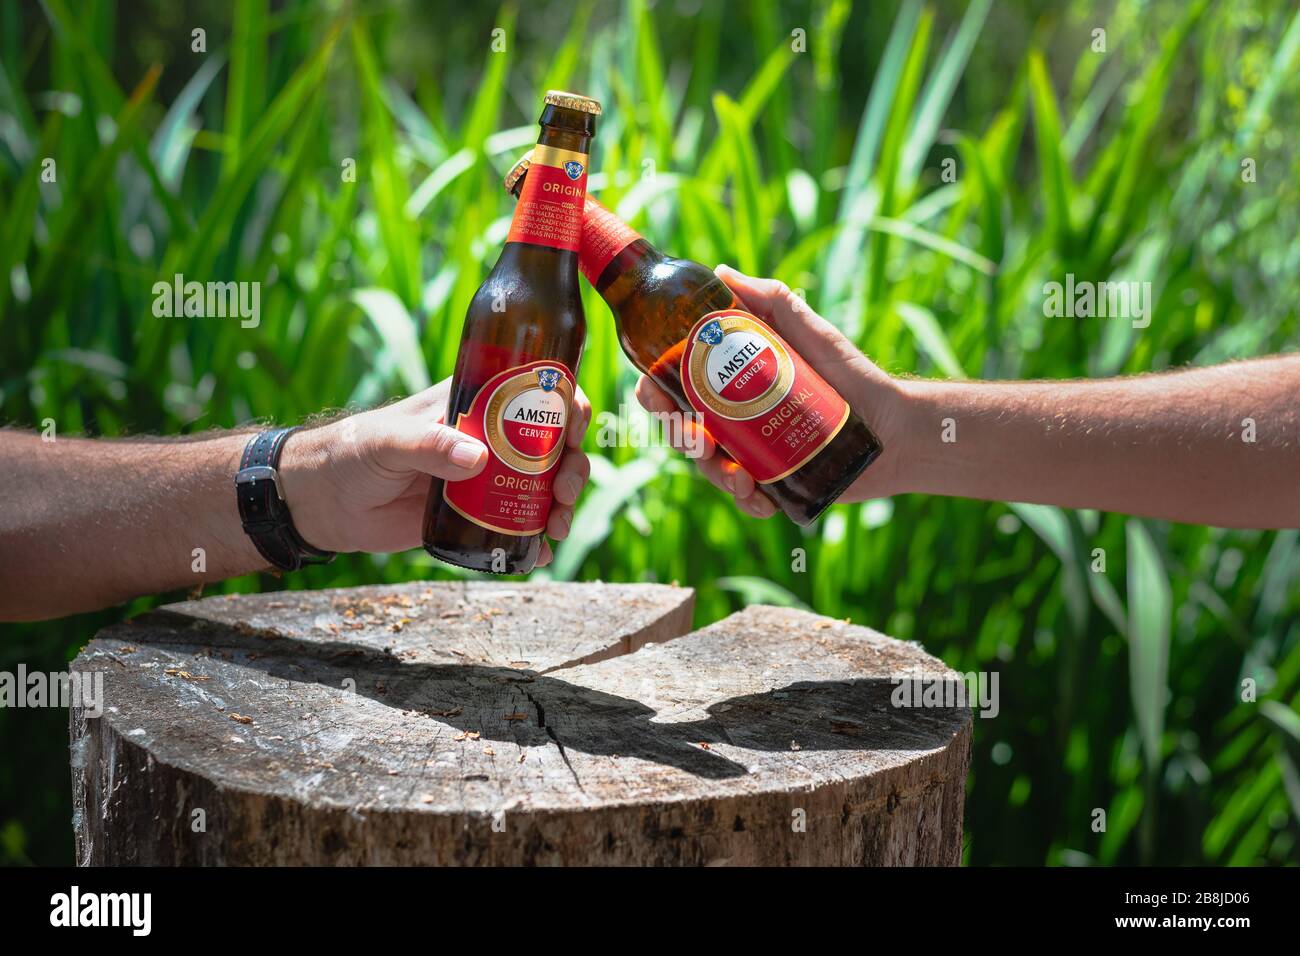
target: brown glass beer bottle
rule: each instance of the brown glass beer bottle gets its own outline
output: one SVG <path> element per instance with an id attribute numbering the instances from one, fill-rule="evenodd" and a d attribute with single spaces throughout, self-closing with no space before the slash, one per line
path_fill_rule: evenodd
<path id="1" fill-rule="evenodd" d="M 764 321 L 738 307 L 734 294 L 709 268 L 696 262 L 666 256 L 594 199 L 586 197 L 579 268 L 614 313 L 620 345 L 635 366 L 654 380 L 685 412 L 697 414 L 714 441 L 753 476 L 763 492 L 797 524 L 808 525 L 843 492 L 882 451 L 880 440 L 835 391 Z M 517 195 L 526 194 L 534 170 L 526 157 L 506 177 L 506 188 Z"/>
<path id="2" fill-rule="evenodd" d="M 601 106 L 593 99 L 553 90 L 546 95 L 538 144 L 532 153 L 535 173 L 520 197 L 503 252 L 467 309 L 450 392 L 447 423 L 485 443 L 489 451 L 487 464 L 477 476 L 461 481 L 433 480 L 425 508 L 423 543 L 433 557 L 470 569 L 503 573 L 526 573 L 535 567 L 552 501 L 552 484 L 562 454 L 586 329 L 578 281 L 578 256 L 590 141 Z"/>

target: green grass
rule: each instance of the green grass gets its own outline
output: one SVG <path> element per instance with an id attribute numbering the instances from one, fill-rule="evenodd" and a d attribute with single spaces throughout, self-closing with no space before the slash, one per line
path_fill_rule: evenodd
<path id="1" fill-rule="evenodd" d="M 866 3 L 722 4 L 708 0 L 689 18 L 666 2 L 451 5 L 244 0 L 149 18 L 101 0 L 3 5 L 0 22 L 0 419 L 30 426 L 53 417 L 62 433 L 181 432 L 266 418 L 289 422 L 326 407 L 379 402 L 450 374 L 464 309 L 498 252 L 511 210 L 499 177 L 532 140 L 542 92 L 573 87 L 603 100 L 591 185 L 666 251 L 786 279 L 889 371 L 922 375 L 1050 379 L 1141 372 L 1295 348 L 1300 164 L 1288 146 L 1296 131 L 1300 17 L 1282 0 L 1241 3 Z M 600 449 L 591 441 L 594 480 L 549 577 L 676 581 L 697 587 L 701 623 L 753 601 L 801 604 L 921 643 L 957 669 L 1001 672 L 1001 715 L 977 723 L 967 811 L 969 863 L 1280 863 L 1300 861 L 1300 542 L 1295 534 L 1224 531 L 1050 508 L 911 497 L 837 508 L 810 530 L 742 517 L 679 461 L 657 450 Z M 70 851 L 65 719 L 0 710 L 0 861 L 68 862 Z M 1151 281 L 1156 298 L 1152 324 L 1044 318 L 1041 287 L 1067 274 Z M 188 278 L 262 281 L 262 324 L 153 318 L 151 285 L 180 272 Z M 242 578 L 225 589 L 338 586 L 455 574 L 418 552 L 386 557 L 351 556 L 286 580 Z M 603 302 L 585 290 L 590 336 L 579 379 L 598 410 L 631 403 L 632 381 Z M 48 625 L 3 628 L 0 666 L 56 667 L 121 609 Z M 189 30 L 206 22 L 208 53 L 191 53 Z M 1242 679 L 1257 681 L 1260 703 L 1240 703 Z M 1107 53 L 1090 50 L 1095 26 L 1107 28 Z M 40 182 L 45 157 L 57 160 L 57 183 Z M 807 572 L 792 571 L 792 549 L 807 549 Z M 1258 181 L 1242 182 L 1244 158 L 1254 159 Z M 956 182 L 940 177 L 944 159 L 956 160 Z M 806 52 L 792 49 L 791 30 L 805 30 Z"/>

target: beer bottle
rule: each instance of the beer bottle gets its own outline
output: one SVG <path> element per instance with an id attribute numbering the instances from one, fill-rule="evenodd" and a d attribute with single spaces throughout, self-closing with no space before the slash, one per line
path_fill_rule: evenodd
<path id="1" fill-rule="evenodd" d="M 460 567 L 502 573 L 526 573 L 535 567 L 552 501 L 552 484 L 562 454 L 585 331 L 577 269 L 589 146 L 601 105 L 593 99 L 559 91 L 549 91 L 539 121 L 541 132 L 533 155 L 534 174 L 519 199 L 504 248 L 494 268 L 473 297 L 466 313 L 448 404 L 447 423 L 485 443 L 490 454 L 482 473 L 463 481 L 432 480 L 426 506 L 422 541 L 431 555 Z"/>
<path id="2" fill-rule="evenodd" d="M 754 478 L 763 492 L 797 524 L 808 525 L 837 498 L 882 451 L 881 442 L 838 393 L 765 322 L 740 308 L 731 289 L 703 264 L 664 255 L 595 199 L 586 197 L 579 267 L 615 316 L 620 345 L 633 364 L 673 397 L 683 412 L 697 414 L 712 438 Z M 506 178 L 507 190 L 526 196 L 535 169 L 525 157 Z"/>

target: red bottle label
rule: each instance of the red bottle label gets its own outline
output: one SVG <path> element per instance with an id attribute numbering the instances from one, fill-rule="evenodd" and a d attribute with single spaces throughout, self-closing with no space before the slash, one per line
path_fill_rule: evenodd
<path id="1" fill-rule="evenodd" d="M 533 149 L 529 168 L 506 241 L 527 243 L 578 252 L 582 230 L 583 210 L 587 181 L 587 154 L 539 145 Z"/>
<path id="2" fill-rule="evenodd" d="M 455 428 L 483 442 L 490 452 L 485 468 L 473 478 L 444 484 L 444 500 L 462 516 L 484 528 L 511 535 L 530 536 L 544 530 L 552 502 L 552 485 L 563 450 L 567 422 L 575 387 L 574 376 L 563 363 L 539 361 L 505 370 L 489 379 L 477 393 L 468 411 L 458 417 Z"/>
<path id="3" fill-rule="evenodd" d="M 730 309 L 709 313 L 697 321 L 686 339 L 681 361 L 681 383 L 691 407 L 700 414 L 709 433 L 759 483 L 766 484 L 785 478 L 802 467 L 834 438 L 848 418 L 849 408 L 845 400 L 768 326 L 754 315 L 740 310 Z"/>
<path id="4" fill-rule="evenodd" d="M 641 237 L 638 233 L 600 203 L 591 197 L 586 197 L 579 260 L 579 267 L 586 279 L 594 286 L 609 263 L 627 246 Z"/>

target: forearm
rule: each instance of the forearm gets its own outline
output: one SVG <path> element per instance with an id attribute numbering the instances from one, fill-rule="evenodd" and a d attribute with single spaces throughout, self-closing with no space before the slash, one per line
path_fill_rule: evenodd
<path id="1" fill-rule="evenodd" d="M 941 383 L 915 380 L 899 382 L 905 408 L 906 453 L 900 463 L 899 487 L 905 491 L 1096 509 L 1226 527 L 1300 527 L 1300 356 L 1286 356 L 1174 373 L 1093 381 L 1009 383 Z"/>
<path id="2" fill-rule="evenodd" d="M 6 503 L 0 511 L 0 619 L 39 619 L 99 608 L 142 594 L 188 587 L 253 571 L 268 565 L 242 531 L 232 482 L 248 433 L 178 441 L 110 441 L 63 438 L 48 443 L 36 435 L 0 431 L 0 475 L 4 476 Z"/>

